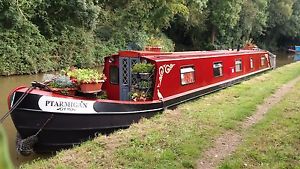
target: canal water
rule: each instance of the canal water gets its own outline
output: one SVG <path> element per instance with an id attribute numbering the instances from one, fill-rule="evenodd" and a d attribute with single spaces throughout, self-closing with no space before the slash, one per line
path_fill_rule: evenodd
<path id="1" fill-rule="evenodd" d="M 1 117 L 8 111 L 7 100 L 7 96 L 9 95 L 10 91 L 17 87 L 22 85 L 27 86 L 33 81 L 42 81 L 44 75 L 40 74 L 38 75 L 25 75 L 19 76 L 1 77 L 0 75 L 0 86 L 1 84 L 0 93 L 0 117 Z M 33 155 L 26 157 L 22 156 L 17 153 L 15 147 L 15 141 L 16 131 L 10 117 L 8 117 L 5 121 L 3 125 L 6 131 L 7 137 L 8 138 L 10 154 L 13 162 L 16 166 L 18 166 L 23 163 L 26 162 L 30 161 L 37 158 L 44 158 L 48 156 L 34 155 Z M 277 67 L 278 67 L 291 63 L 295 61 L 300 61 L 300 55 L 295 55 L 284 53 L 276 53 L 277 57 Z"/>

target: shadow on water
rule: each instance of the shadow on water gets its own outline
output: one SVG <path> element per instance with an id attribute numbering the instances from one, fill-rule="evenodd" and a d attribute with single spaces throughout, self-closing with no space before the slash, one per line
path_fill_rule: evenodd
<path id="1" fill-rule="evenodd" d="M 0 117 L 1 117 L 8 111 L 7 98 L 8 94 L 9 96 L 10 91 L 19 86 L 27 86 L 33 81 L 42 81 L 44 75 L 40 74 L 38 75 L 25 75 L 19 76 L 1 77 L 0 75 L 0 82 L 1 86 L 0 93 Z M 10 155 L 15 166 L 19 166 L 23 163 L 31 161 L 38 158 L 46 158 L 50 156 L 51 155 L 36 155 L 36 154 L 26 157 L 20 155 L 16 152 L 15 143 L 16 130 L 14 126 L 10 117 L 8 117 L 5 121 L 3 125 L 6 131 L 9 144 Z M 300 61 L 300 54 L 296 55 L 285 53 L 273 53 L 277 55 L 277 67 L 278 67 L 291 63 L 295 61 Z"/>
<path id="2" fill-rule="evenodd" d="M 294 55 L 294 61 L 297 62 L 295 61 L 300 61 L 300 53 L 298 53 Z"/>

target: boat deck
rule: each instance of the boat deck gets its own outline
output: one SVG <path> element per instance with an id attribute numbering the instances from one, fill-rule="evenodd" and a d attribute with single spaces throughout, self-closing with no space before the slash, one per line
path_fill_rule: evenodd
<path id="1" fill-rule="evenodd" d="M 231 51 L 227 50 L 216 50 L 214 51 L 199 51 L 179 52 L 157 52 L 137 51 L 123 51 L 119 53 L 119 56 L 133 57 L 134 56 L 141 56 L 150 60 L 152 60 L 156 62 L 178 60 L 178 59 L 182 60 L 189 59 L 210 58 L 224 56 L 232 56 L 249 54 L 258 53 L 266 53 L 266 51 L 262 50 L 252 51 L 254 50 L 238 50 L 240 51 L 235 50 Z"/>

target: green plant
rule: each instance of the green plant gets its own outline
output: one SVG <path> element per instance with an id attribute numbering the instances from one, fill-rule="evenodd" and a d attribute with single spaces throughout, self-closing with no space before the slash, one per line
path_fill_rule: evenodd
<path id="1" fill-rule="evenodd" d="M 0 129 L 0 155 L 1 153 L 0 160 L 0 168 L 5 168 L 10 169 L 14 168 L 13 166 L 9 155 L 8 146 L 6 134 L 1 124 Z"/>
<path id="2" fill-rule="evenodd" d="M 151 82 L 145 81 L 140 81 L 139 84 L 139 88 L 143 89 L 147 89 L 151 88 Z"/>
<path id="3" fill-rule="evenodd" d="M 108 99 L 108 96 L 106 92 L 104 91 L 99 95 L 96 97 L 99 99 Z"/>
<path id="4" fill-rule="evenodd" d="M 150 98 L 152 97 L 152 95 L 144 91 L 138 90 L 133 90 L 130 94 L 130 96 L 131 100 L 136 101 L 145 101 Z"/>
<path id="5" fill-rule="evenodd" d="M 76 84 L 74 83 L 73 82 L 68 76 L 62 75 L 58 75 L 60 76 L 55 77 L 53 80 L 48 83 L 48 86 L 54 88 L 72 88 L 76 87 Z"/>
<path id="6" fill-rule="evenodd" d="M 147 93 L 143 91 L 135 90 L 137 91 L 132 92 L 131 95 L 131 99 L 134 101 L 145 101 L 147 98 Z"/>
<path id="7" fill-rule="evenodd" d="M 134 65 L 132 69 L 132 73 L 149 73 L 153 72 L 154 68 L 154 65 L 150 63 L 138 63 Z"/>
<path id="8" fill-rule="evenodd" d="M 79 70 L 73 67 L 70 68 L 66 68 L 68 69 L 62 71 L 62 74 L 66 74 L 68 76 L 72 79 L 76 79 L 78 74 L 78 71 L 76 70 Z"/>
<path id="9" fill-rule="evenodd" d="M 72 71 L 74 71 L 77 73 L 73 73 L 76 75 L 77 82 L 80 83 L 94 83 L 103 82 L 106 78 L 104 74 L 98 72 L 98 71 L 90 69 L 76 69 Z"/>

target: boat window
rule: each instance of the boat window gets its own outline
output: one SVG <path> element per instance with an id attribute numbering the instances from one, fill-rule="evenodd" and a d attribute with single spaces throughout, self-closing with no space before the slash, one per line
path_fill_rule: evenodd
<path id="1" fill-rule="evenodd" d="M 254 67 L 253 58 L 250 58 L 250 68 L 253 69 Z"/>
<path id="2" fill-rule="evenodd" d="M 119 70 L 117 66 L 110 66 L 109 75 L 110 83 L 115 84 L 119 84 Z"/>
<path id="3" fill-rule="evenodd" d="M 223 76 L 223 66 L 222 62 L 217 62 L 213 64 L 213 72 L 215 77 Z"/>
<path id="4" fill-rule="evenodd" d="M 266 59 L 263 55 L 261 58 L 261 66 L 264 66 L 265 65 L 265 61 Z"/>
<path id="5" fill-rule="evenodd" d="M 183 67 L 185 68 L 181 68 L 180 72 L 181 76 L 181 84 L 184 85 L 191 84 L 195 82 L 195 71 L 194 67 Z"/>
<path id="6" fill-rule="evenodd" d="M 242 60 L 240 59 L 236 60 L 235 61 L 235 68 L 236 72 L 238 72 L 242 71 Z"/>

